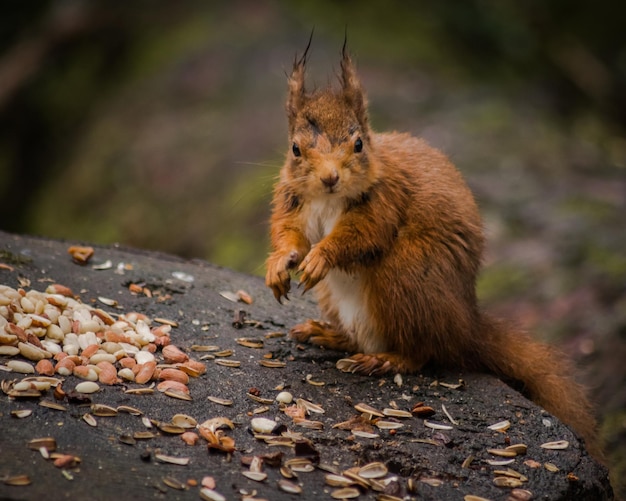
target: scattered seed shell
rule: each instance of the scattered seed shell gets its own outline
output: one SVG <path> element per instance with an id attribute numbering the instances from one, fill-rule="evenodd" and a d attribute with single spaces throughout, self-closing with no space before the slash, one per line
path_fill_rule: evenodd
<path id="1" fill-rule="evenodd" d="M 391 408 L 386 408 L 382 411 L 384 415 L 385 416 L 389 417 L 404 418 L 410 418 L 414 416 L 411 412 L 403 410 Z"/>
<path id="2" fill-rule="evenodd" d="M 250 479 L 255 481 L 260 482 L 264 481 L 267 477 L 267 474 L 263 472 L 247 471 L 243 471 L 242 474 L 246 477 Z"/>
<path id="3" fill-rule="evenodd" d="M 364 403 L 360 403 L 354 406 L 354 408 L 358 411 L 364 413 L 369 414 L 373 416 L 384 417 L 384 414 L 380 411 Z"/>
<path id="4" fill-rule="evenodd" d="M 233 404 L 233 400 L 227 399 L 216 397 L 210 396 L 206 398 L 212 402 L 225 406 L 230 406 Z"/>
<path id="5" fill-rule="evenodd" d="M 383 463 L 379 462 L 374 462 L 365 465 L 358 469 L 358 474 L 361 478 L 370 479 L 376 479 L 384 477 L 388 473 L 388 469 Z"/>
<path id="6" fill-rule="evenodd" d="M 30 476 L 26 475 L 16 475 L 14 476 L 4 477 L 2 480 L 5 485 L 14 486 L 26 486 L 31 484 Z"/>
<path id="7" fill-rule="evenodd" d="M 226 501 L 226 497 L 218 492 L 213 490 L 206 487 L 203 487 L 200 491 L 200 498 L 205 501 Z"/>
<path id="8" fill-rule="evenodd" d="M 56 449 L 56 440 L 52 437 L 45 437 L 33 439 L 28 442 L 29 449 L 34 450 L 39 450 L 43 448 L 50 452 L 54 452 Z"/>
<path id="9" fill-rule="evenodd" d="M 494 455 L 502 457 L 508 457 L 508 458 L 517 456 L 517 452 L 514 451 L 516 450 L 498 449 L 487 449 L 487 452 L 493 455 Z"/>
<path id="10" fill-rule="evenodd" d="M 184 466 L 188 465 L 190 458 L 188 457 L 179 457 L 166 455 L 157 453 L 154 457 L 157 460 L 164 463 L 174 464 Z"/>
<path id="11" fill-rule="evenodd" d="M 569 446 L 569 442 L 565 440 L 560 440 L 558 441 L 548 442 L 540 445 L 541 448 L 552 450 L 563 450 L 568 448 Z"/>
<path id="12" fill-rule="evenodd" d="M 282 368 L 286 367 L 286 362 L 285 362 L 278 360 L 273 360 L 263 359 L 259 361 L 259 365 L 260 365 L 267 368 Z"/>
<path id="13" fill-rule="evenodd" d="M 174 425 L 186 429 L 191 429 L 196 427 L 198 423 L 194 418 L 188 415 L 184 414 L 177 414 L 172 417 L 171 422 Z"/>
<path id="14" fill-rule="evenodd" d="M 215 362 L 218 365 L 224 366 L 226 367 L 237 368 L 241 366 L 241 362 L 240 361 L 232 360 L 216 359 Z"/>
<path id="15" fill-rule="evenodd" d="M 103 417 L 115 417 L 118 413 L 117 409 L 107 405 L 103 404 L 92 404 L 91 411 L 94 416 Z"/>
<path id="16" fill-rule="evenodd" d="M 344 487 L 346 488 L 337 489 L 331 492 L 331 497 L 334 499 L 354 499 L 360 496 L 360 492 L 357 488 L 351 487 Z"/>
<path id="17" fill-rule="evenodd" d="M 278 481 L 278 487 L 283 491 L 289 493 L 295 494 L 299 494 L 302 492 L 302 488 L 298 485 L 293 482 L 283 479 L 282 479 Z"/>
<path id="18" fill-rule="evenodd" d="M 83 414 L 82 419 L 90 426 L 95 427 L 97 426 L 97 422 L 95 418 L 92 414 L 88 413 L 84 413 L 86 414 Z"/>
<path id="19" fill-rule="evenodd" d="M 491 430 L 503 432 L 509 429 L 511 425 L 510 421 L 506 420 L 495 423 L 487 427 Z"/>
<path id="20" fill-rule="evenodd" d="M 28 409 L 20 409 L 18 410 L 12 410 L 11 412 L 11 416 L 21 419 L 29 416 L 32 414 L 32 410 Z"/>
<path id="21" fill-rule="evenodd" d="M 495 486 L 501 487 L 514 488 L 522 486 L 523 482 L 519 479 L 506 476 L 502 476 L 492 479 Z"/>
<path id="22" fill-rule="evenodd" d="M 453 426 L 443 424 L 430 421 L 425 419 L 424 422 L 424 426 L 425 426 L 432 429 L 439 430 L 452 430 Z"/>

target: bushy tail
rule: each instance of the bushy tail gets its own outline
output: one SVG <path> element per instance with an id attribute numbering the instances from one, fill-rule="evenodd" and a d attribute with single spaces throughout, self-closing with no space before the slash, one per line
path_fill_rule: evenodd
<path id="1" fill-rule="evenodd" d="M 600 459 L 602 455 L 597 436 L 597 425 L 585 389 L 572 378 L 575 372 L 572 362 L 555 348 L 532 339 L 528 334 L 485 315 L 483 319 L 484 324 L 478 346 L 478 357 L 485 365 L 486 369 L 500 377 L 507 382 L 520 385 L 522 393 L 576 431 L 579 436 L 584 439 L 588 450 L 591 454 Z"/>

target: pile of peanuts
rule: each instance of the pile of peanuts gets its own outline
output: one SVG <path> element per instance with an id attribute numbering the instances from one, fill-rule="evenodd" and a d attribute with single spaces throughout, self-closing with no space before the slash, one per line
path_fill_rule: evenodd
<path id="1" fill-rule="evenodd" d="M 101 309 L 87 305 L 77 300 L 70 289 L 62 285 L 56 284 L 47 287 L 45 292 L 34 290 L 15 289 L 0 284 L 0 355 L 12 357 L 4 367 L 23 374 L 35 373 L 46 376 L 66 376 L 73 375 L 84 380 L 98 382 L 105 385 L 124 383 L 146 384 L 151 381 L 160 381 L 157 386 L 158 390 L 182 397 L 189 394 L 188 383 L 190 377 L 198 377 L 206 371 L 206 367 L 202 362 L 191 359 L 188 355 L 171 343 L 170 334 L 172 326 L 167 323 L 152 327 L 152 320 L 142 313 L 129 313 L 121 315 L 113 315 Z M 163 362 L 159 366 L 155 355 L 160 348 Z"/>

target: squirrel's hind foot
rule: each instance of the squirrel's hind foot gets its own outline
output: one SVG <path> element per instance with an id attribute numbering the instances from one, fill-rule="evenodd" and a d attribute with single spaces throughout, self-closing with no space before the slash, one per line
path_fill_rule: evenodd
<path id="1" fill-rule="evenodd" d="M 355 347 L 351 340 L 343 333 L 334 328 L 330 323 L 313 320 L 307 320 L 306 322 L 297 325 L 292 328 L 290 332 L 290 337 L 300 342 L 305 342 L 338 351 L 354 351 Z"/>
<path id="2" fill-rule="evenodd" d="M 337 368 L 342 371 L 372 376 L 382 375 L 390 372 L 401 373 L 414 373 L 420 369 L 416 364 L 396 353 L 384 353 L 368 354 L 358 353 L 346 359 L 342 359 L 337 362 Z"/>

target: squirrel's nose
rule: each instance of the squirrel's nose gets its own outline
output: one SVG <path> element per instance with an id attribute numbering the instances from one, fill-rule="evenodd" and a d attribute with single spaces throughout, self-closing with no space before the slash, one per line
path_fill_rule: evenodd
<path id="1" fill-rule="evenodd" d="M 320 177 L 321 182 L 328 188 L 330 188 L 334 187 L 337 183 L 339 179 L 339 174 L 335 171 L 334 171 L 322 177 Z"/>

